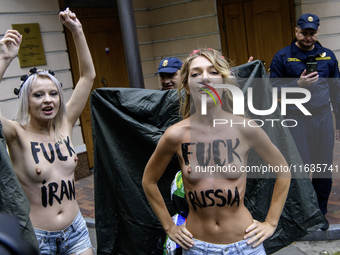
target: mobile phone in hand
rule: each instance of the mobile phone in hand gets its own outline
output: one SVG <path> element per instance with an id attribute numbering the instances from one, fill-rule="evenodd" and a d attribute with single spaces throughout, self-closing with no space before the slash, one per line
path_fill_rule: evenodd
<path id="1" fill-rule="evenodd" d="M 316 56 L 308 56 L 306 64 L 306 74 L 311 74 L 309 73 L 316 72 L 317 70 L 317 63 L 315 57 Z"/>

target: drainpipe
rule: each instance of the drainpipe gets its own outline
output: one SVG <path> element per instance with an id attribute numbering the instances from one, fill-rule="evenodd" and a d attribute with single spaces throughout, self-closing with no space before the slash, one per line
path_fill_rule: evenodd
<path id="1" fill-rule="evenodd" d="M 141 63 L 137 34 L 132 0 L 117 0 L 117 3 L 119 15 L 121 29 L 124 48 L 126 62 L 129 80 L 130 88 L 144 88 L 144 81 Z"/>

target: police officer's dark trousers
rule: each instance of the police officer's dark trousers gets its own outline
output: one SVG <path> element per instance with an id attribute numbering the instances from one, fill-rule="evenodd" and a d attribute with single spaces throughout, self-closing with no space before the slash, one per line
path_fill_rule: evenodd
<path id="1" fill-rule="evenodd" d="M 305 116 L 299 111 L 287 111 L 286 119 L 293 119 L 297 121 L 297 126 L 289 128 L 297 146 L 301 157 L 306 167 L 301 169 L 310 169 L 312 176 L 312 181 L 317 197 L 320 208 L 324 216 L 327 212 L 327 205 L 332 186 L 332 171 L 336 170 L 332 164 L 333 162 L 334 134 L 333 120 L 332 113 L 329 106 L 318 109 L 308 111 L 312 112 L 312 116 Z M 294 122 L 289 122 L 290 126 Z"/>

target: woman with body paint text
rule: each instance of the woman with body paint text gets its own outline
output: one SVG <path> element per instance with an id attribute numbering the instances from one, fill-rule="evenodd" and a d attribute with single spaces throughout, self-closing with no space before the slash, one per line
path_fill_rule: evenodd
<path id="1" fill-rule="evenodd" d="M 1 116 L 0 117 L 14 170 L 30 202 L 31 207 L 30 218 L 36 234 L 41 254 L 93 254 L 93 250 L 86 225 L 75 199 L 74 172 L 78 159 L 72 143 L 72 129 L 84 108 L 91 90 L 95 76 L 95 70 L 81 24 L 74 13 L 67 9 L 59 13 L 59 21 L 71 31 L 75 43 L 78 59 L 80 77 L 70 99 L 66 104 L 60 82 L 54 76 L 54 72 L 32 68 L 29 74 L 22 77 L 22 83 L 19 89 L 15 89 L 15 94 L 19 95 L 19 105 L 16 122 Z M 17 56 L 22 37 L 16 30 L 8 30 L 5 35 L 0 41 L 0 75 L 1 79 L 13 59 Z"/>
<path id="2" fill-rule="evenodd" d="M 209 48 L 194 51 L 184 62 L 181 71 L 181 83 L 179 90 L 184 89 L 185 97 L 181 105 L 183 120 L 168 128 L 160 140 L 154 152 L 146 166 L 143 178 L 143 187 L 150 204 L 167 234 L 174 241 L 183 248 L 183 254 L 221 254 L 228 251 L 228 254 L 265 254 L 262 242 L 272 235 L 276 228 L 285 203 L 290 184 L 290 172 L 275 172 L 276 179 L 270 207 L 265 222 L 255 221 L 248 210 L 244 205 L 247 173 L 240 171 L 241 167 L 247 165 L 247 160 L 250 149 L 254 149 L 265 162 L 273 166 L 287 165 L 284 157 L 262 129 L 243 125 L 213 125 L 215 119 L 229 120 L 229 123 L 241 123 L 246 119 L 242 116 L 237 116 L 232 113 L 232 99 L 228 90 L 214 88 L 219 84 L 234 84 L 229 65 L 222 55 L 215 50 Z M 189 206 L 189 212 L 186 223 L 180 226 L 174 224 L 158 188 L 157 184 L 174 154 L 178 155 L 182 171 L 183 181 L 186 196 Z M 206 106 L 207 111 L 204 115 L 201 109 Z"/>

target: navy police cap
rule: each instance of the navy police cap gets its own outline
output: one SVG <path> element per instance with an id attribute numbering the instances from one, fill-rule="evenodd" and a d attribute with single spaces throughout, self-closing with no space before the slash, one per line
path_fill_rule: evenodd
<path id="1" fill-rule="evenodd" d="M 310 28 L 316 30 L 318 30 L 319 26 L 319 20 L 318 16 L 317 16 L 313 14 L 307 13 L 308 14 L 303 14 L 299 19 L 296 25 L 302 29 L 306 29 Z"/>
<path id="2" fill-rule="evenodd" d="M 158 72 L 157 70 L 156 74 L 161 73 L 175 73 L 176 71 L 181 69 L 183 63 L 182 62 L 180 59 L 173 57 L 169 57 L 171 58 L 166 58 L 161 61 L 159 65 Z"/>

